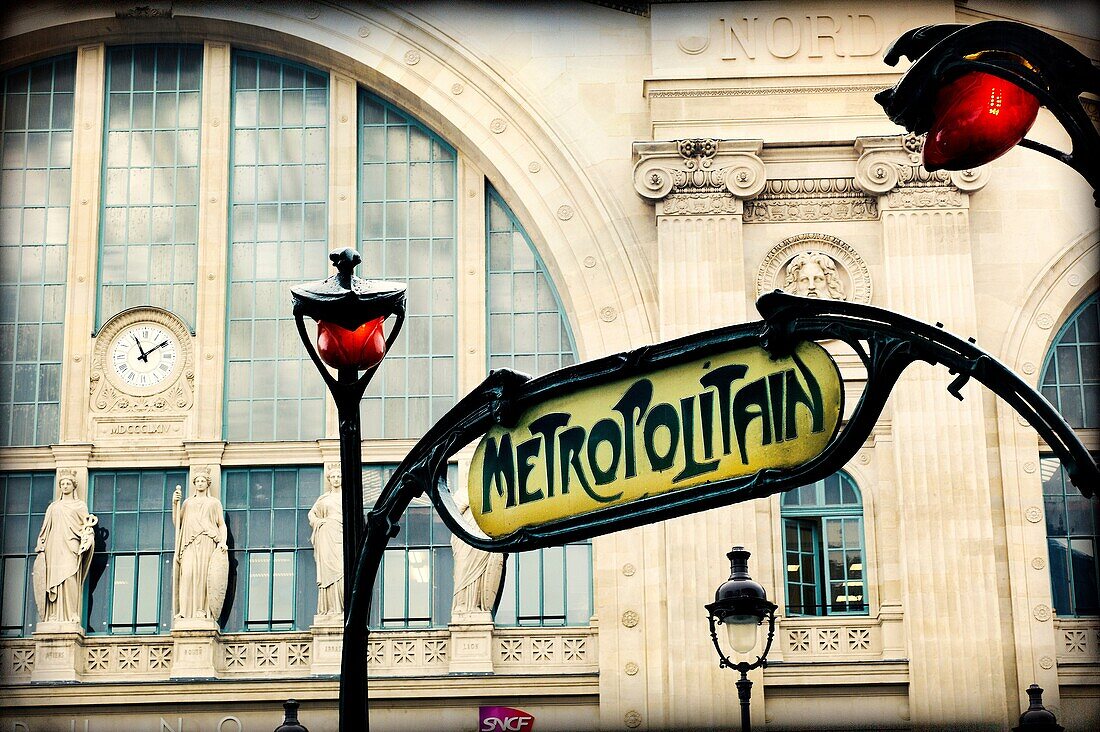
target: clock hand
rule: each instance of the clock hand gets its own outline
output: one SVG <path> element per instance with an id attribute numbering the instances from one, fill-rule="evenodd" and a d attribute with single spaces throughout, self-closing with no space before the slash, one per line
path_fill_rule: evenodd
<path id="1" fill-rule="evenodd" d="M 134 339 L 140 353 L 138 359 L 147 362 L 148 360 L 148 354 L 143 350 L 140 341 L 135 334 Z"/>
<path id="2" fill-rule="evenodd" d="M 165 341 L 151 348 L 149 352 L 145 353 L 145 359 L 148 363 L 148 356 L 156 350 L 169 344 L 169 340 L 165 340 Z"/>

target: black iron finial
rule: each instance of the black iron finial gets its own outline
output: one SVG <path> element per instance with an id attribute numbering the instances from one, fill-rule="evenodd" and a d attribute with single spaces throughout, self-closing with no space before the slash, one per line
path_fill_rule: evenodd
<path id="1" fill-rule="evenodd" d="M 351 282 L 354 270 L 362 261 L 361 255 L 353 249 L 349 248 L 345 248 L 340 250 L 335 250 L 328 255 L 333 264 L 338 269 L 337 282 L 345 289 L 351 289 Z"/>
<path id="2" fill-rule="evenodd" d="M 308 732 L 307 728 L 300 724 L 298 717 L 298 710 L 300 705 L 295 699 L 289 699 L 283 703 L 284 713 L 284 722 L 273 732 Z"/>
<path id="3" fill-rule="evenodd" d="M 1043 689 L 1033 682 L 1026 690 L 1029 697 L 1029 708 L 1020 716 L 1019 725 L 1013 728 L 1013 732 L 1064 732 L 1064 727 L 1058 724 L 1054 714 L 1043 706 L 1042 699 Z"/>

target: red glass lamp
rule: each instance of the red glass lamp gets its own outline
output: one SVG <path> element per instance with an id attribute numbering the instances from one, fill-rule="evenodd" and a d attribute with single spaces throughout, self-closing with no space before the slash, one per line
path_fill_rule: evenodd
<path id="1" fill-rule="evenodd" d="M 1037 117 L 1039 102 L 1034 95 L 1015 84 L 992 74 L 980 71 L 970 71 L 956 78 L 938 91 L 933 107 L 933 121 L 923 149 L 923 164 L 928 171 L 968 169 L 987 163 L 1003 155 L 1024 139 Z"/>
<path id="2" fill-rule="evenodd" d="M 373 369 L 382 361 L 404 319 L 406 286 L 402 283 L 366 280 L 353 275 L 353 270 L 361 261 L 360 255 L 351 249 L 333 251 L 329 257 L 338 271 L 326 280 L 300 285 L 291 289 L 294 313 L 299 323 L 299 332 L 310 356 L 339 371 L 359 372 Z M 303 316 L 310 317 L 318 323 L 317 346 L 314 350 L 304 331 Z M 392 314 L 398 318 L 389 339 L 384 336 L 383 323 Z"/>
<path id="3" fill-rule="evenodd" d="M 372 368 L 383 360 L 386 350 L 386 345 L 382 327 L 384 319 L 380 317 L 366 323 L 354 330 L 349 330 L 337 324 L 319 321 L 318 326 L 317 350 L 322 361 L 336 369 L 355 367 L 358 371 Z"/>

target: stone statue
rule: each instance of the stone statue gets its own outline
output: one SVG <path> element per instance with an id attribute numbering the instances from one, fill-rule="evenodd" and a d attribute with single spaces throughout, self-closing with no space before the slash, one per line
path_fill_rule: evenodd
<path id="1" fill-rule="evenodd" d="M 452 606 L 452 619 L 474 613 L 493 613 L 502 584 L 506 554 L 480 550 L 467 544 L 456 535 L 452 535 L 451 540 L 454 562 L 454 592 Z M 467 516 L 470 512 L 469 500 L 464 491 L 458 491 L 454 497 L 462 515 Z"/>
<path id="2" fill-rule="evenodd" d="M 828 255 L 818 251 L 809 251 L 798 254 L 787 264 L 784 290 L 789 293 L 805 297 L 844 301 L 847 297 L 838 273 L 836 262 Z"/>
<path id="3" fill-rule="evenodd" d="M 318 594 L 317 615 L 340 615 L 343 611 L 344 578 L 343 570 L 342 476 L 338 469 L 327 472 L 327 490 L 320 495 L 308 513 L 309 524 L 313 528 L 311 539 L 314 549 Z"/>
<path id="4" fill-rule="evenodd" d="M 228 582 L 228 563 L 227 530 L 224 522 L 222 505 L 218 499 L 209 495 L 210 479 L 206 473 L 198 471 L 192 480 L 193 492 L 181 505 L 181 487 L 177 485 L 172 500 L 172 515 L 176 533 L 174 572 L 173 614 L 176 619 L 216 621 L 221 612 Z"/>
<path id="5" fill-rule="evenodd" d="M 94 550 L 94 527 L 99 519 L 89 512 L 86 503 L 76 496 L 75 476 L 62 472 L 58 484 L 61 497 L 48 505 L 35 547 L 36 555 L 33 568 L 33 584 L 40 622 L 82 623 L 83 588 Z"/>

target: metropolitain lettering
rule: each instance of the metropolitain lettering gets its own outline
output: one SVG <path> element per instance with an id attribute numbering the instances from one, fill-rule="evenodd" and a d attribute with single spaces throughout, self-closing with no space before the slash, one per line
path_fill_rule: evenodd
<path id="1" fill-rule="evenodd" d="M 529 525 L 533 514 L 572 515 L 607 505 L 772 466 L 775 453 L 799 463 L 814 456 L 797 458 L 810 447 L 792 448 L 802 438 L 818 435 L 815 445 L 823 447 L 836 424 L 839 410 L 839 380 L 831 360 L 819 346 L 808 352 L 818 366 L 828 362 L 833 378 L 827 395 L 817 374 L 798 354 L 782 362 L 773 362 L 760 349 L 751 349 L 747 361 L 713 359 L 671 368 L 677 373 L 658 372 L 554 399 L 551 408 L 533 414 L 525 428 L 492 430 L 482 441 L 472 466 L 470 488 L 478 523 L 503 521 L 492 514 L 525 514 Z M 560 509 L 550 509 L 549 504 L 560 504 Z"/>

